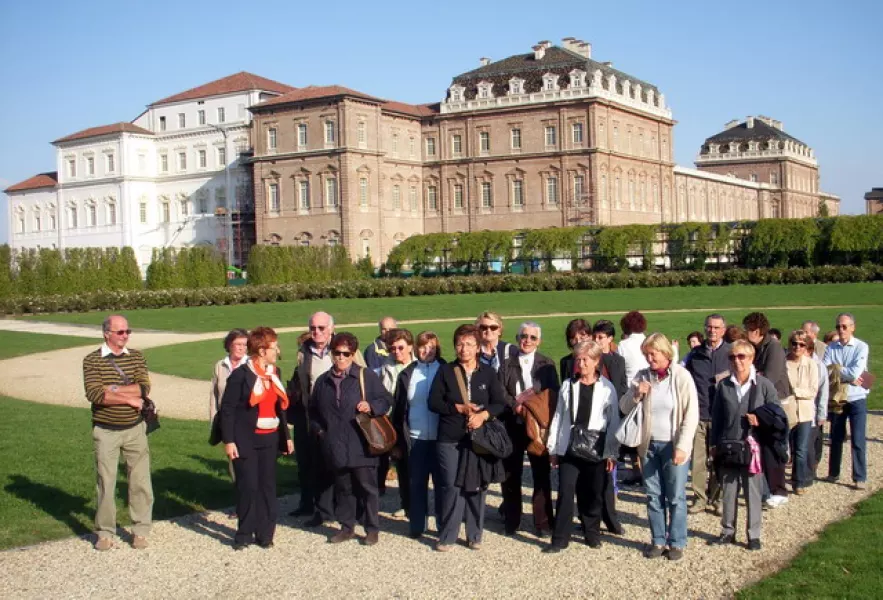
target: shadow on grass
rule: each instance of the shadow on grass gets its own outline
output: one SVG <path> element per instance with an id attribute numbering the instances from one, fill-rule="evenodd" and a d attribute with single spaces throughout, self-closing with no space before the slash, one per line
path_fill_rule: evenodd
<path id="1" fill-rule="evenodd" d="M 90 533 L 91 529 L 90 525 L 94 515 L 87 498 L 71 494 L 58 487 L 36 481 L 26 476 L 15 474 L 9 477 L 10 482 L 5 487 L 5 491 L 33 504 L 48 515 L 66 526 L 75 534 L 80 535 Z"/>

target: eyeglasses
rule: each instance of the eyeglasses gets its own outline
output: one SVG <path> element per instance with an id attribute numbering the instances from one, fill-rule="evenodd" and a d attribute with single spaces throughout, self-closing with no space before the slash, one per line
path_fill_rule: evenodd
<path id="1" fill-rule="evenodd" d="M 729 356 L 730 360 L 736 360 L 743 361 L 749 359 L 748 355 L 743 353 L 738 353 L 740 354 L 730 354 Z"/>
<path id="2" fill-rule="evenodd" d="M 807 347 L 807 344 L 800 342 L 791 342 L 791 347 Z"/>
<path id="3" fill-rule="evenodd" d="M 848 329 L 849 325 L 850 324 L 838 324 L 834 327 L 839 330 L 844 329 L 842 330 Z"/>
<path id="4" fill-rule="evenodd" d="M 132 331 L 132 329 L 120 329 L 122 330 L 113 331 L 109 332 L 120 336 L 127 335 L 131 335 Z"/>
<path id="5" fill-rule="evenodd" d="M 316 326 L 310 325 L 309 328 L 310 331 L 323 331 L 328 327 L 324 326 Z"/>
<path id="6" fill-rule="evenodd" d="M 394 345 L 389 347 L 390 351 L 396 352 L 400 352 L 406 350 L 407 346 L 405 345 Z"/>
<path id="7" fill-rule="evenodd" d="M 500 326 L 495 324 L 488 325 L 486 324 L 480 324 L 479 327 L 480 331 L 496 331 L 500 329 Z"/>
<path id="8" fill-rule="evenodd" d="M 331 352 L 334 357 L 343 357 L 348 358 L 352 356 L 354 352 L 347 351 L 343 351 L 335 350 Z"/>
<path id="9" fill-rule="evenodd" d="M 531 334 L 522 334 L 519 338 L 524 339 L 531 341 L 539 341 L 540 338 L 538 336 Z"/>

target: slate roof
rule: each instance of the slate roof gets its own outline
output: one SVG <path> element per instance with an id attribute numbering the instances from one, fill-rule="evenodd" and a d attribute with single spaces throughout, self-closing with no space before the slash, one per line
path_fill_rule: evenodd
<path id="1" fill-rule="evenodd" d="M 215 80 L 154 102 L 148 106 L 153 106 L 202 98 L 250 90 L 262 90 L 284 94 L 297 88 L 247 72 L 243 71 L 232 75 Z"/>
<path id="2" fill-rule="evenodd" d="M 34 176 L 18 183 L 12 185 L 4 190 L 5 193 L 26 191 L 31 190 L 45 188 L 55 188 L 58 182 L 57 172 L 46 172 Z"/>
<path id="3" fill-rule="evenodd" d="M 724 143 L 745 141 L 752 140 L 763 140 L 776 139 L 784 141 L 792 141 L 804 145 L 808 145 L 803 142 L 779 129 L 771 126 L 756 117 L 752 128 L 747 127 L 747 122 L 743 122 L 731 128 L 720 132 L 706 139 L 705 144 L 714 143 Z"/>
<path id="4" fill-rule="evenodd" d="M 389 111 L 402 113 L 418 117 L 429 117 L 440 113 L 438 103 L 415 105 L 394 101 L 388 101 L 383 104 L 381 108 Z"/>
<path id="5" fill-rule="evenodd" d="M 572 69 L 580 69 L 588 72 L 587 79 L 591 81 L 592 73 L 599 69 L 602 73 L 602 85 L 606 88 L 608 75 L 613 74 L 616 78 L 617 93 L 622 93 L 621 81 L 628 79 L 632 84 L 634 90 L 634 84 L 640 84 L 643 90 L 642 95 L 646 97 L 646 91 L 652 89 L 658 98 L 659 91 L 656 86 L 620 71 L 604 63 L 589 59 L 569 50 L 556 46 L 550 46 L 545 51 L 543 58 L 536 60 L 533 52 L 511 56 L 467 72 L 461 73 L 453 78 L 452 83 L 465 86 L 467 99 L 473 99 L 477 94 L 477 83 L 484 80 L 494 83 L 494 93 L 498 95 L 508 92 L 508 80 L 515 76 L 525 79 L 526 92 L 540 91 L 542 87 L 542 76 L 548 72 L 560 75 L 559 84 L 562 88 L 568 85 L 567 76 Z"/>
<path id="6" fill-rule="evenodd" d="M 145 135 L 155 135 L 150 131 L 128 122 L 121 122 L 113 124 L 89 128 L 60 138 L 51 143 L 55 144 L 100 136 L 127 132 Z"/>

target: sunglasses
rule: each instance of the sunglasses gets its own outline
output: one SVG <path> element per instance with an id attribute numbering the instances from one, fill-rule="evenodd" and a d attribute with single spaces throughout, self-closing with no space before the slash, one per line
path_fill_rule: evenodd
<path id="1" fill-rule="evenodd" d="M 132 329 L 120 329 L 122 330 L 112 331 L 110 332 L 120 336 L 127 335 L 131 335 L 132 331 Z"/>
<path id="2" fill-rule="evenodd" d="M 738 360 L 743 361 L 748 359 L 748 355 L 743 353 L 738 353 L 740 354 L 730 354 L 729 356 L 730 360 Z"/>
<path id="3" fill-rule="evenodd" d="M 343 357 L 347 358 L 352 357 L 353 353 L 349 351 L 341 351 L 335 350 L 331 352 L 334 357 Z"/>
<path id="4" fill-rule="evenodd" d="M 791 347 L 804 347 L 808 346 L 804 343 L 800 342 L 792 342 L 791 345 Z"/>
<path id="5" fill-rule="evenodd" d="M 482 324 L 483 325 L 479 325 L 480 332 L 481 331 L 496 331 L 500 329 L 500 326 L 495 324 L 490 325 Z"/>
<path id="6" fill-rule="evenodd" d="M 309 328 L 310 331 L 323 331 L 328 327 L 324 326 L 314 326 L 310 325 Z"/>
<path id="7" fill-rule="evenodd" d="M 408 347 L 405 345 L 394 345 L 389 347 L 390 351 L 399 352 L 403 351 Z"/>
<path id="8" fill-rule="evenodd" d="M 848 329 L 849 325 L 847 324 L 838 324 L 834 327 L 839 330 L 844 329 Z"/>
<path id="9" fill-rule="evenodd" d="M 519 338 L 524 339 L 532 341 L 539 341 L 540 338 L 538 336 L 531 334 L 522 334 Z"/>

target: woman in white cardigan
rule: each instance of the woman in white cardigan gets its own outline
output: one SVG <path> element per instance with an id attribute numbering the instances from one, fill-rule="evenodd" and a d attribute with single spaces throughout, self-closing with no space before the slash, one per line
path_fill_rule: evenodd
<path id="1" fill-rule="evenodd" d="M 619 423 L 619 410 L 616 392 L 612 382 L 600 375 L 601 346 L 593 341 L 584 341 L 576 345 L 573 352 L 579 378 L 565 380 L 560 390 L 555 414 L 550 425 L 548 444 L 549 455 L 552 466 L 559 469 L 559 487 L 556 511 L 556 520 L 551 542 L 543 551 L 547 553 L 559 552 L 567 547 L 571 534 L 575 495 L 586 543 L 592 548 L 601 548 L 600 525 L 602 513 L 604 481 L 607 473 L 613 471 L 619 446 L 615 436 Z M 603 449 L 601 460 L 597 462 L 578 457 L 569 451 L 572 430 L 575 424 L 600 433 L 598 447 Z"/>
<path id="2" fill-rule="evenodd" d="M 660 333 L 653 333 L 642 343 L 642 350 L 650 367 L 638 371 L 628 391 L 620 400 L 620 409 L 627 415 L 637 404 L 642 403 L 642 437 L 638 452 L 643 462 L 648 511 L 652 540 L 644 554 L 646 558 L 657 558 L 666 554 L 669 560 L 680 560 L 687 543 L 687 516 L 686 487 L 693 442 L 699 419 L 697 392 L 693 379 L 689 372 L 674 361 L 674 350 L 668 339 Z"/>

